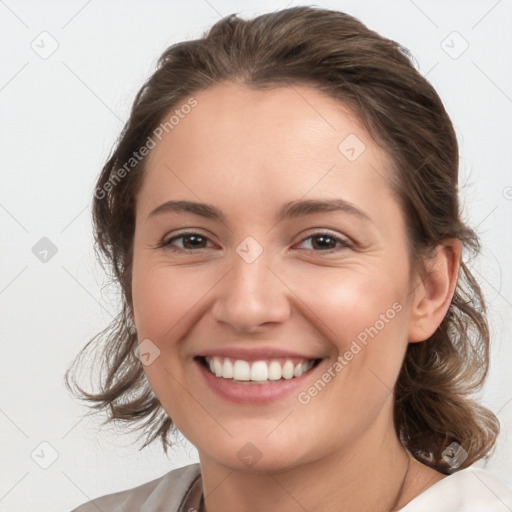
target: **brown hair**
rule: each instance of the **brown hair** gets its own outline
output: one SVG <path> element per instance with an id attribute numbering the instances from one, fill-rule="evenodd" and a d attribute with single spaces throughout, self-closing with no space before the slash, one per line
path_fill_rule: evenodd
<path id="1" fill-rule="evenodd" d="M 130 327 L 132 253 L 135 219 L 135 200 L 144 172 L 145 157 L 133 164 L 133 155 L 153 137 L 156 129 L 175 107 L 195 93 L 225 81 L 236 81 L 259 90 L 288 84 L 309 85 L 344 103 L 358 115 L 374 138 L 389 154 L 394 165 L 394 176 L 391 185 L 402 207 L 407 226 L 411 262 L 421 275 L 424 269 L 423 263 L 437 245 L 447 238 L 457 237 L 470 257 L 476 255 L 480 249 L 477 235 L 460 219 L 458 193 L 458 146 L 452 124 L 437 93 L 413 66 L 410 52 L 395 42 L 382 37 L 351 16 L 340 12 L 312 7 L 295 7 L 245 20 L 233 14 L 220 20 L 202 38 L 173 44 L 160 57 L 156 70 L 137 94 L 128 120 L 98 180 L 93 208 L 96 248 L 101 261 L 106 263 L 122 292 L 122 309 L 112 324 L 88 342 L 66 373 L 66 386 L 95 409 L 108 411 L 108 421 L 119 420 L 144 428 L 145 446 L 160 437 L 166 451 L 175 427 L 149 386 L 141 363 L 134 353 L 138 338 Z M 457 286 L 448 312 L 434 334 L 425 342 L 409 344 L 395 388 L 394 414 L 396 431 L 406 448 L 421 462 L 446 474 L 465 468 L 491 452 L 499 431 L 499 422 L 494 414 L 468 397 L 481 387 L 489 369 L 489 335 L 484 299 L 478 284 L 461 257 Z M 100 363 L 101 379 L 99 392 L 87 392 L 78 385 L 74 374 L 88 350 L 92 350 Z M 467 459 L 455 470 L 444 460 L 443 451 L 454 441 L 468 453 Z"/>

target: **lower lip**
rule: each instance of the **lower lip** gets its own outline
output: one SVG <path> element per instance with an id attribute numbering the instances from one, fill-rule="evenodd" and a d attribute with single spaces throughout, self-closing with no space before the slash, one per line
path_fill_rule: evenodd
<path id="1" fill-rule="evenodd" d="M 232 379 L 226 379 L 217 377 L 207 370 L 200 361 L 196 360 L 195 361 L 208 386 L 217 394 L 223 398 L 235 403 L 244 404 L 264 404 L 277 401 L 299 391 L 304 388 L 304 383 L 315 371 L 318 367 L 318 364 L 303 375 L 288 380 L 270 381 L 267 383 L 248 383 L 252 381 L 236 381 Z"/>

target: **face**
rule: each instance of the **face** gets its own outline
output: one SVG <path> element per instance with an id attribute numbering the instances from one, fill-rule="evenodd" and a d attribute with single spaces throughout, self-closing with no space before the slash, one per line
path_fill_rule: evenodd
<path id="1" fill-rule="evenodd" d="M 231 468 L 277 469 L 300 465 L 345 449 L 392 411 L 392 391 L 406 350 L 410 323 L 411 284 L 404 219 L 388 185 L 391 165 L 387 156 L 346 106 L 314 89 L 297 86 L 258 92 L 236 84 L 222 84 L 193 96 L 198 103 L 151 151 L 137 201 L 133 270 L 133 311 L 139 339 L 148 355 L 144 368 L 152 389 L 179 430 L 196 446 L 201 457 Z M 210 208 L 180 208 L 173 201 L 207 204 Z M 316 201 L 335 201 L 336 208 L 320 208 Z"/>

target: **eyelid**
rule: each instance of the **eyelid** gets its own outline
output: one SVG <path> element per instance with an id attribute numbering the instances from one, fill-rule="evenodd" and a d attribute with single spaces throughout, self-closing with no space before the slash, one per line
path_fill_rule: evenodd
<path id="1" fill-rule="evenodd" d="M 341 247 L 330 249 L 323 250 L 303 249 L 310 252 L 319 253 L 328 253 L 337 252 L 345 248 L 354 248 L 354 243 L 349 238 L 334 231 L 330 230 L 326 228 L 312 228 L 313 230 L 302 234 L 299 243 L 300 244 L 309 239 L 316 236 L 326 235 L 334 239 L 337 243 L 341 244 Z"/>
<path id="2" fill-rule="evenodd" d="M 294 244 L 295 245 L 304 243 L 307 240 L 316 236 L 320 236 L 325 235 L 331 237 L 339 246 L 335 248 L 323 250 L 307 249 L 299 249 L 301 250 L 314 253 L 327 253 L 327 254 L 340 251 L 347 248 L 354 248 L 354 242 L 349 238 L 334 231 L 324 228 L 311 228 L 311 230 L 301 234 L 299 241 Z M 204 237 L 207 241 L 213 243 L 208 235 L 201 232 L 201 230 L 192 228 L 189 228 L 177 233 L 173 233 L 169 238 L 164 237 L 161 242 L 157 244 L 155 248 L 161 248 L 185 254 L 191 254 L 195 252 L 200 252 L 207 249 L 209 247 L 204 247 L 193 249 L 184 249 L 171 246 L 173 240 L 182 238 L 188 235 L 198 235 Z"/>
<path id="3" fill-rule="evenodd" d="M 209 242 L 213 243 L 209 235 L 202 233 L 200 229 L 192 228 L 188 228 L 183 231 L 175 233 L 168 237 L 164 236 L 161 242 L 157 244 L 156 248 L 166 248 L 170 247 L 170 242 L 176 239 L 184 237 L 187 235 L 199 235 L 205 238 Z M 186 249 L 176 248 L 177 251 L 188 252 L 198 252 L 207 248 L 199 248 L 194 250 Z"/>

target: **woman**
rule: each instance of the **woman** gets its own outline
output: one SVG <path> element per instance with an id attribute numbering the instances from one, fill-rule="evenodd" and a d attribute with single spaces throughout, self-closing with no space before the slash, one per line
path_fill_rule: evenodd
<path id="1" fill-rule="evenodd" d="M 460 218 L 457 190 L 458 148 L 452 124 L 436 92 L 411 64 L 407 51 L 344 13 L 300 6 L 245 21 L 233 15 L 220 20 L 202 39 L 176 44 L 164 51 L 157 70 L 138 93 L 127 124 L 98 181 L 94 202 L 96 242 L 122 288 L 123 308 L 116 322 L 87 345 L 101 355 L 107 370 L 98 393 L 87 392 L 68 377 L 68 386 L 115 420 L 129 421 L 146 428 L 146 445 L 160 437 L 165 447 L 176 428 L 198 449 L 200 463 L 179 468 L 157 480 L 81 505 L 76 511 L 275 511 L 512 510 L 512 489 L 483 470 L 468 467 L 492 452 L 500 427 L 495 415 L 468 397 L 483 384 L 488 368 L 489 335 L 482 292 L 462 258 L 464 249 L 478 250 L 478 237 Z"/>

